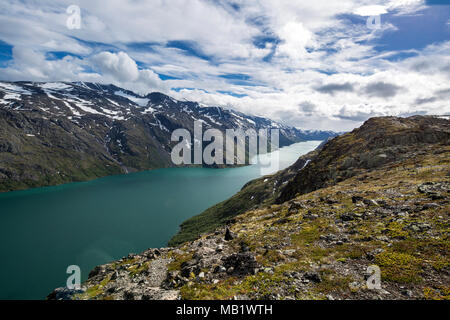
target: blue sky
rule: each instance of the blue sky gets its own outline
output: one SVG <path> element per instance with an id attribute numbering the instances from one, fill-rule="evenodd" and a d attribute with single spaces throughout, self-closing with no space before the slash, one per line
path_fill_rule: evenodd
<path id="1" fill-rule="evenodd" d="M 169 1 L 109 0 L 107 6 L 101 1 L 88 0 L 50 1 L 20 1 L 1 0 L 0 5 L 0 80 L 67 81 L 89 81 L 115 84 L 143 94 L 158 90 L 179 99 L 194 100 L 210 106 L 223 106 L 247 113 L 266 116 L 300 128 L 346 130 L 357 126 L 368 117 L 380 115 L 433 114 L 450 113 L 448 103 L 450 83 L 450 1 L 430 0 L 380 0 L 368 1 L 344 0 L 332 2 L 328 0 L 303 1 L 285 0 L 173 0 Z M 72 16 L 66 10 L 71 4 L 80 7 L 80 28 L 68 29 L 67 22 Z"/>

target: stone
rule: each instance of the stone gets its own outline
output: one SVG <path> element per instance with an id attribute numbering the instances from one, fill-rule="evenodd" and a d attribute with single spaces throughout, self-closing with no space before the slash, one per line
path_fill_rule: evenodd
<path id="1" fill-rule="evenodd" d="M 213 271 L 215 273 L 219 273 L 226 272 L 227 270 L 225 267 L 221 266 L 216 266 Z"/>
<path id="2" fill-rule="evenodd" d="M 296 213 L 299 209 L 303 209 L 306 208 L 304 204 L 300 202 L 292 202 L 294 203 L 290 204 L 288 211 L 291 213 Z"/>
<path id="3" fill-rule="evenodd" d="M 242 275 L 249 274 L 254 274 L 256 269 L 260 267 L 258 262 L 256 260 L 255 255 L 250 252 L 246 252 L 242 253 L 236 253 L 224 258 L 223 257 L 224 265 L 227 269 L 227 272 L 231 273 L 242 274 Z M 232 267 L 232 271 L 230 272 L 229 271 Z"/>
<path id="4" fill-rule="evenodd" d="M 422 206 L 422 210 L 432 209 L 439 208 L 439 205 L 435 203 L 430 203 L 426 204 Z"/>
<path id="5" fill-rule="evenodd" d="M 180 275 L 183 277 L 189 278 L 192 272 L 195 275 L 199 273 L 200 271 L 200 269 L 198 265 L 196 265 L 194 260 L 191 260 L 187 262 L 183 262 L 181 265 L 181 270 Z"/>
<path id="6" fill-rule="evenodd" d="M 312 271 L 308 272 L 306 272 L 303 276 L 304 279 L 317 283 L 320 283 L 322 280 L 319 274 L 319 273 Z"/>
<path id="7" fill-rule="evenodd" d="M 426 195 L 432 199 L 435 200 L 443 199 L 445 197 L 441 194 L 443 193 L 450 192 L 450 183 L 446 182 L 427 182 L 418 186 L 418 192 L 422 193 Z"/>
<path id="8" fill-rule="evenodd" d="M 226 226 L 225 237 L 224 239 L 227 241 L 230 241 L 234 239 L 235 238 L 235 234 L 233 232 L 229 231 L 231 230 L 227 227 Z"/>
<path id="9" fill-rule="evenodd" d="M 283 255 L 290 256 L 294 255 L 296 251 L 295 249 L 287 249 L 289 250 L 285 250 L 281 253 L 283 253 Z"/>
<path id="10" fill-rule="evenodd" d="M 116 287 L 113 286 L 113 287 L 108 288 L 106 291 L 106 293 L 111 294 L 115 292 L 116 291 Z"/>
<path id="11" fill-rule="evenodd" d="M 344 221 L 350 221 L 354 220 L 354 215 L 351 213 L 344 213 L 346 214 L 342 214 L 340 217 L 341 220 Z"/>
<path id="12" fill-rule="evenodd" d="M 406 289 L 402 291 L 402 294 L 410 298 L 413 297 L 413 292 L 410 290 L 406 290 Z"/>
<path id="13" fill-rule="evenodd" d="M 92 270 L 91 270 L 88 276 L 88 279 L 90 279 L 98 275 L 103 274 L 104 270 L 102 266 L 97 266 Z"/>
<path id="14" fill-rule="evenodd" d="M 135 297 L 134 292 L 130 291 L 125 291 L 123 296 L 124 300 L 134 300 Z"/>
<path id="15" fill-rule="evenodd" d="M 351 290 L 358 291 L 361 287 L 360 283 L 356 281 L 349 283 L 349 287 Z"/>
<path id="16" fill-rule="evenodd" d="M 194 258 L 199 259 L 205 256 L 207 256 L 212 254 L 216 251 L 214 249 L 207 247 L 203 246 L 205 247 L 201 247 L 194 255 Z"/>
<path id="17" fill-rule="evenodd" d="M 242 252 L 246 252 L 250 251 L 250 249 L 246 243 L 245 242 L 241 242 L 240 245 L 240 251 Z"/>
<path id="18" fill-rule="evenodd" d="M 111 276 L 110 280 L 116 280 L 118 277 L 118 272 L 116 271 L 115 270 Z"/>
<path id="19" fill-rule="evenodd" d="M 313 220 L 318 218 L 319 216 L 316 214 L 314 214 L 310 212 L 309 212 L 302 217 L 305 219 Z"/>
<path id="20" fill-rule="evenodd" d="M 368 206 L 378 206 L 378 205 L 377 201 L 376 201 L 372 199 L 364 199 L 363 202 L 365 204 Z"/>
<path id="21" fill-rule="evenodd" d="M 414 222 L 410 224 L 406 227 L 406 228 L 415 232 L 424 232 L 430 229 L 431 229 L 431 225 L 426 223 L 422 223 Z"/>
<path id="22" fill-rule="evenodd" d="M 273 274 L 273 269 L 268 267 L 267 267 L 263 269 L 263 272 L 271 274 Z"/>

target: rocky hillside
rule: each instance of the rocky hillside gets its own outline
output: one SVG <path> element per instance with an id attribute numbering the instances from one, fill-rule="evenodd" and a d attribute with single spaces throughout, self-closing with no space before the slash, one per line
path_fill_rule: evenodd
<path id="1" fill-rule="evenodd" d="M 172 166 L 170 153 L 174 144 L 171 140 L 172 131 L 179 128 L 186 128 L 192 132 L 195 120 L 202 121 L 204 130 L 215 127 L 220 130 L 241 128 L 245 129 L 280 128 L 280 146 L 288 145 L 298 141 L 311 140 L 334 134 L 329 132 L 304 131 L 283 125 L 261 117 L 248 116 L 238 112 L 217 107 L 204 107 L 195 102 L 178 101 L 160 93 L 153 93 L 143 96 L 112 85 L 103 85 L 92 83 L 64 83 L 0 82 L 0 192 L 91 179 L 107 175 L 159 168 Z"/>
<path id="2" fill-rule="evenodd" d="M 296 175 L 288 184 L 277 199 L 277 203 L 282 203 L 292 198 L 297 194 L 304 194 L 336 183 L 362 173 L 384 165 L 398 163 L 407 159 L 411 159 L 424 152 L 422 146 L 450 140 L 450 127 L 448 119 L 416 116 L 408 118 L 396 118 L 392 117 L 380 118 L 373 118 L 367 121 L 359 128 L 348 134 L 333 139 L 332 143 L 328 143 L 323 146 L 323 151 L 311 158 L 307 166 Z"/>
<path id="3" fill-rule="evenodd" d="M 323 145 L 320 145 L 317 149 L 299 158 L 297 162 L 292 166 L 273 175 L 264 177 L 248 182 L 237 194 L 230 198 L 209 208 L 200 214 L 185 221 L 181 224 L 180 229 L 177 234 L 172 237 L 169 242 L 169 246 L 176 246 L 188 241 L 196 240 L 201 234 L 214 231 L 218 227 L 233 223 L 234 217 L 251 209 L 271 204 L 275 202 L 276 198 L 280 195 L 280 191 L 305 165 L 309 163 L 314 156 L 322 149 Z"/>
<path id="4" fill-rule="evenodd" d="M 58 288 L 50 295 L 51 299 L 318 299 L 450 299 L 449 237 L 450 177 L 450 121 L 433 117 L 413 117 L 405 119 L 388 117 L 371 119 L 360 128 L 328 142 L 319 150 L 303 157 L 292 167 L 283 172 L 250 183 L 242 190 L 247 198 L 251 189 L 260 192 L 259 203 L 229 220 L 227 227 L 220 226 L 196 240 L 184 243 L 176 247 L 148 250 L 140 254 L 131 254 L 118 261 L 95 268 L 78 292 Z M 368 268 L 373 264 L 381 269 L 381 289 L 367 288 Z M 242 201 L 242 194 L 234 197 Z"/>

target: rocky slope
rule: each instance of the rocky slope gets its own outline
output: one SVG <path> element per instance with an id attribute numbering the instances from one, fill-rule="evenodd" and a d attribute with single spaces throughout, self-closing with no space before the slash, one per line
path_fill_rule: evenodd
<path id="1" fill-rule="evenodd" d="M 250 209 L 274 203 L 281 190 L 305 165 L 309 163 L 314 156 L 322 149 L 323 145 L 320 145 L 317 149 L 299 158 L 297 162 L 292 166 L 273 175 L 264 177 L 248 182 L 237 194 L 230 198 L 209 208 L 200 214 L 185 221 L 181 224 L 180 229 L 177 234 L 172 237 L 169 242 L 169 246 L 176 246 L 188 241 L 196 240 L 201 234 L 214 231 L 218 227 L 233 223 L 234 217 L 247 211 Z"/>
<path id="2" fill-rule="evenodd" d="M 79 292 L 57 289 L 48 297 L 52 299 L 337 299 L 450 299 L 449 239 L 450 175 L 450 121 L 433 117 L 413 117 L 405 119 L 388 117 L 371 119 L 360 128 L 326 143 L 323 148 L 303 157 L 292 167 L 278 174 L 249 183 L 244 189 L 260 191 L 260 200 L 249 209 L 228 221 L 228 227 L 221 226 L 195 240 L 170 248 L 150 249 L 140 254 L 131 254 L 118 261 L 95 268 Z M 367 282 L 369 275 L 367 267 L 377 265 L 381 271 L 381 289 L 368 289 Z M 285 184 L 274 184 L 284 179 Z M 303 179 L 310 179 L 308 185 Z"/>
<path id="3" fill-rule="evenodd" d="M 245 129 L 280 128 L 280 145 L 288 145 L 295 142 L 307 140 L 314 140 L 332 135 L 332 132 L 304 131 L 282 125 L 264 118 L 245 115 L 241 113 L 217 107 L 204 107 L 195 102 L 178 101 L 160 93 L 153 93 L 143 96 L 112 85 L 103 85 L 92 83 L 66 83 L 0 82 L 0 192 L 91 179 L 107 175 L 172 166 L 170 153 L 175 143 L 171 141 L 171 133 L 178 128 L 186 128 L 192 132 L 195 120 L 202 121 L 204 129 L 215 128 L 220 130 L 241 128 Z"/>

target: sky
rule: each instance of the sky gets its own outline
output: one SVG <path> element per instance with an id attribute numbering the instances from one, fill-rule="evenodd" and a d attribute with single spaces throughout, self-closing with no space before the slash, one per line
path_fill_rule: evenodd
<path id="1" fill-rule="evenodd" d="M 416 114 L 450 114 L 450 0 L 341 0 L 337 1 L 321 0 L 120 0 L 60 0 L 56 1 L 2 0 L 0 4 L 0 81 L 83 81 L 109 83 L 143 94 L 160 91 L 180 100 L 191 100 L 210 106 L 221 106 L 254 115 L 264 116 L 299 128 L 344 131 L 357 127 L 370 117 L 387 115 L 404 116 Z"/>

